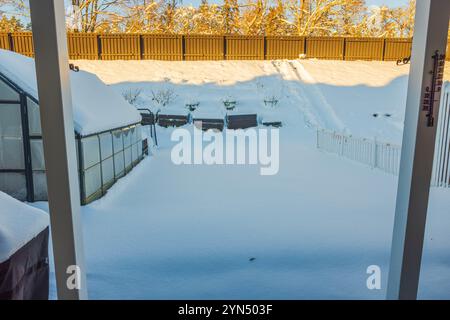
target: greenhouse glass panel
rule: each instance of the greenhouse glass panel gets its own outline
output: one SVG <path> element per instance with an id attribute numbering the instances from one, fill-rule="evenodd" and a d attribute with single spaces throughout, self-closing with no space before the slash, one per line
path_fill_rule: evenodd
<path id="1" fill-rule="evenodd" d="M 44 158 L 43 143 L 41 139 L 33 139 L 31 140 L 30 141 L 31 154 L 32 162 L 32 169 L 35 170 L 45 170 L 45 163 Z"/>
<path id="2" fill-rule="evenodd" d="M 137 144 L 135 144 L 137 143 L 133 144 L 131 148 L 132 152 L 132 160 L 133 164 L 138 158 L 137 149 Z"/>
<path id="3" fill-rule="evenodd" d="M 115 173 L 115 177 L 118 178 L 123 175 L 124 171 L 124 156 L 123 152 L 119 152 L 114 155 L 114 163 Z"/>
<path id="4" fill-rule="evenodd" d="M 120 130 L 118 130 L 113 132 L 113 147 L 114 153 L 116 153 L 122 150 L 123 150 L 123 146 L 122 131 Z"/>
<path id="5" fill-rule="evenodd" d="M 10 137 L 22 137 L 21 113 L 20 108 L 20 104 L 0 104 L 0 133 L 3 138 L 5 136 Z"/>
<path id="6" fill-rule="evenodd" d="M 135 126 L 130 128 L 131 136 L 131 144 L 133 144 L 137 142 L 137 129 Z"/>
<path id="7" fill-rule="evenodd" d="M 128 169 L 132 164 L 132 160 L 131 149 L 133 148 L 129 147 L 124 150 L 125 166 Z"/>
<path id="8" fill-rule="evenodd" d="M 131 144 L 131 133 L 129 129 L 127 128 L 128 129 L 124 129 L 123 134 L 124 148 L 126 148 L 130 146 Z"/>
<path id="9" fill-rule="evenodd" d="M 101 177 L 100 164 L 98 164 L 84 171 L 84 186 L 85 194 L 86 198 L 91 196 L 98 191 L 99 191 L 102 185 L 101 181 Z"/>
<path id="10" fill-rule="evenodd" d="M 111 158 L 105 160 L 101 162 L 102 170 L 102 182 L 103 186 L 104 186 L 111 183 L 114 179 L 114 164 L 112 156 Z"/>
<path id="11" fill-rule="evenodd" d="M 23 142 L 21 138 L 13 137 L 8 137 L 0 136 L 0 169 L 24 169 L 25 165 L 24 165 Z"/>
<path id="12" fill-rule="evenodd" d="M 142 140 L 142 130 L 141 125 L 136 125 L 136 141 L 138 141 Z"/>
<path id="13" fill-rule="evenodd" d="M 84 138 L 81 140 L 82 144 L 83 156 L 83 161 L 84 169 L 89 168 L 94 165 L 99 163 L 100 162 L 99 143 L 98 136 L 95 135 L 90 137 Z"/>
<path id="14" fill-rule="evenodd" d="M 102 160 L 111 157 L 113 154 L 112 135 L 108 132 L 109 133 L 104 133 L 99 135 L 100 142 L 101 156 Z"/>
<path id="15" fill-rule="evenodd" d="M 19 101 L 20 101 L 20 97 L 19 94 L 2 80 L 0 78 L 0 100 Z"/>
<path id="16" fill-rule="evenodd" d="M 142 142 L 140 142 L 136 145 L 138 145 L 138 158 L 140 159 L 142 157 L 143 153 L 143 149 Z"/>
<path id="17" fill-rule="evenodd" d="M 45 171 L 34 171 L 33 174 L 34 197 L 35 202 L 36 201 L 44 201 L 48 199 L 47 190 L 47 184 L 46 175 Z"/>
<path id="18" fill-rule="evenodd" d="M 8 194 L 17 199 L 25 201 L 27 196 L 26 182 L 26 178 L 24 173 L 0 172 L 0 190 Z"/>
<path id="19" fill-rule="evenodd" d="M 40 136 L 42 135 L 41 126 L 40 115 L 39 106 L 32 100 L 28 98 L 27 99 L 28 116 L 29 128 L 29 134 L 32 136 Z"/>

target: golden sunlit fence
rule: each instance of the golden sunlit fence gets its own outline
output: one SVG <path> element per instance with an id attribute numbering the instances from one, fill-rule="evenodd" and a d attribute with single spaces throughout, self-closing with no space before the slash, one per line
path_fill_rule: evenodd
<path id="1" fill-rule="evenodd" d="M 383 60 L 383 55 L 385 40 L 381 38 L 346 38 L 345 41 L 345 49 L 344 56 L 345 60 Z"/>
<path id="2" fill-rule="evenodd" d="M 68 47 L 70 59 L 134 60 L 147 59 L 175 61 L 180 60 L 248 60 L 296 59 L 300 57 L 335 60 L 376 60 L 393 61 L 410 56 L 412 40 L 408 38 L 376 38 L 275 36 L 214 35 L 185 35 L 163 34 L 126 34 L 68 33 Z M 13 33 L 0 33 L 0 48 L 14 51 L 29 56 L 33 56 L 33 41 L 31 32 L 17 32 Z M 446 55 L 450 59 L 450 49 Z"/>
<path id="3" fill-rule="evenodd" d="M 179 35 L 142 35 L 141 39 L 142 59 L 165 60 L 172 61 L 183 60 L 183 36 Z"/>
<path id="4" fill-rule="evenodd" d="M 225 36 L 225 56 L 227 60 L 264 60 L 265 56 L 265 40 L 263 36 L 236 36 L 232 35 L 230 36 Z"/>
<path id="5" fill-rule="evenodd" d="M 73 33 L 69 33 L 67 37 L 68 45 L 68 51 L 70 59 L 78 59 L 97 60 L 99 57 L 98 40 L 97 35 L 93 34 Z"/>
<path id="6" fill-rule="evenodd" d="M 140 60 L 141 56 L 140 35 L 136 34 L 99 34 L 100 46 L 100 58 L 103 60 Z"/>
<path id="7" fill-rule="evenodd" d="M 224 38 L 223 36 L 209 35 L 185 35 L 184 38 L 184 60 L 221 60 L 225 58 Z"/>
<path id="8" fill-rule="evenodd" d="M 385 40 L 384 59 L 386 61 L 393 61 L 409 56 L 412 48 L 412 40 L 403 38 L 389 38 Z"/>
<path id="9" fill-rule="evenodd" d="M 10 44 L 9 37 L 8 33 L 0 33 L 0 49 L 3 49 L 10 50 Z"/>
<path id="10" fill-rule="evenodd" d="M 265 38 L 266 48 L 266 53 L 265 57 L 267 60 L 280 59 L 294 59 L 299 58 L 300 55 L 305 53 L 305 37 L 289 36 L 268 36 Z"/>
<path id="11" fill-rule="evenodd" d="M 344 48 L 345 38 L 339 37 L 308 37 L 306 40 L 306 57 L 311 58 L 325 59 L 334 60 L 344 60 Z"/>
<path id="12" fill-rule="evenodd" d="M 33 57 L 34 55 L 34 51 L 32 35 L 30 32 L 18 32 L 16 33 L 12 33 L 11 36 L 11 42 L 13 50 L 18 53 L 22 54 L 26 56 Z"/>

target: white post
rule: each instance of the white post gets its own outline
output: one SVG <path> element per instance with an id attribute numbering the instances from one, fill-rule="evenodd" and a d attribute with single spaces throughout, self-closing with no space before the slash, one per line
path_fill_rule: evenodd
<path id="1" fill-rule="evenodd" d="M 80 200 L 76 158 L 76 154 L 69 73 L 67 43 L 65 25 L 64 1 L 60 0 L 30 0 L 32 28 L 35 52 L 35 59 L 41 121 L 48 190 L 49 206 L 58 299 L 87 299 L 85 270 L 83 252 L 82 233 L 80 221 Z"/>
<path id="2" fill-rule="evenodd" d="M 434 88 L 439 91 L 440 84 L 432 85 L 433 76 L 430 72 L 434 69 L 435 63 L 433 57 L 436 53 L 445 54 L 446 50 L 450 8 L 450 0 L 418 0 L 416 7 L 416 16 L 408 90 L 399 179 L 388 283 L 387 292 L 387 299 L 416 299 L 417 295 L 422 254 L 426 218 L 434 152 L 439 101 L 434 101 L 430 104 L 426 102 Z M 425 109 L 431 105 L 434 109 L 434 124 L 430 122 Z M 434 99 L 439 100 L 440 92 L 436 92 Z"/>
<path id="3" fill-rule="evenodd" d="M 377 158 L 378 148 L 377 139 L 378 138 L 374 137 L 373 144 L 373 160 L 372 158 L 373 164 L 373 168 L 377 168 Z"/>

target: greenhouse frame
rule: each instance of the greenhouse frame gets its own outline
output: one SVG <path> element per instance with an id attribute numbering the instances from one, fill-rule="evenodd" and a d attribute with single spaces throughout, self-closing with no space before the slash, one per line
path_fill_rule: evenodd
<path id="1" fill-rule="evenodd" d="M 30 202 L 47 200 L 47 191 L 44 156 L 40 121 L 39 102 L 35 97 L 5 75 L 0 72 L 0 190 L 5 192 L 20 200 Z M 80 199 L 82 204 L 86 204 L 103 196 L 112 185 L 120 178 L 127 174 L 144 157 L 140 121 L 128 125 L 109 129 L 85 135 L 75 132 L 80 188 Z"/>

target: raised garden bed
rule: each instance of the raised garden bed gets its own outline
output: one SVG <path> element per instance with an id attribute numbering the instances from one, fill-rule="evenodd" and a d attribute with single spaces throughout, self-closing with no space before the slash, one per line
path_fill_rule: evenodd
<path id="1" fill-rule="evenodd" d="M 163 110 L 158 113 L 157 117 L 158 125 L 162 127 L 179 127 L 188 124 L 190 119 L 190 115 L 189 112 L 181 110 Z"/>
<path id="2" fill-rule="evenodd" d="M 227 114 L 226 118 L 227 124 L 227 128 L 230 129 L 243 129 L 257 126 L 257 115 L 256 113 L 254 114 Z"/>
<path id="3" fill-rule="evenodd" d="M 264 119 L 261 123 L 265 126 L 269 126 L 273 127 L 278 128 L 282 127 L 282 122 L 280 121 L 264 121 Z"/>
<path id="4" fill-rule="evenodd" d="M 216 119 L 198 118 L 194 118 L 193 121 L 194 125 L 198 128 L 205 131 L 211 129 L 221 131 L 223 131 L 224 125 L 224 119 Z"/>
<path id="5" fill-rule="evenodd" d="M 198 128 L 205 131 L 209 129 L 217 130 L 222 132 L 225 125 L 224 117 L 224 113 L 220 110 L 213 108 L 202 110 L 197 110 L 191 113 L 194 125 Z"/>

